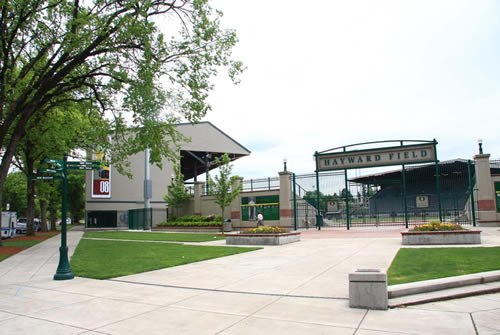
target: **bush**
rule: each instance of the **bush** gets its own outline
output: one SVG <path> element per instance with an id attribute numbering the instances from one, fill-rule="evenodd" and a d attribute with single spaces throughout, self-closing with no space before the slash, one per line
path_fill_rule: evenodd
<path id="1" fill-rule="evenodd" d="M 207 216 L 191 215 L 183 216 L 178 218 L 174 217 L 173 217 L 168 221 L 177 222 L 214 222 L 214 221 L 218 222 L 222 222 L 222 216 L 216 216 L 212 214 Z"/>
<path id="2" fill-rule="evenodd" d="M 203 221 L 169 221 L 167 222 L 163 222 L 158 224 L 158 226 L 169 226 L 190 227 L 211 226 L 222 226 L 222 222 L 218 221 L 213 221 L 209 222 Z"/>
<path id="3" fill-rule="evenodd" d="M 464 228 L 457 224 L 443 223 L 439 221 L 432 221 L 428 224 L 418 225 L 414 227 L 411 231 L 453 231 L 464 230 Z"/>
<path id="4" fill-rule="evenodd" d="M 261 227 L 244 230 L 243 233 L 254 234 L 269 234 L 283 233 L 287 232 L 283 229 L 279 227 L 275 226 L 261 226 Z"/>

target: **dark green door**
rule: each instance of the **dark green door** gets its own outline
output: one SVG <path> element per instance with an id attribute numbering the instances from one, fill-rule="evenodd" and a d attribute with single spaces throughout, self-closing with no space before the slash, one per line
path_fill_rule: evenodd
<path id="1" fill-rule="evenodd" d="M 117 228 L 117 211 L 89 211 L 87 215 L 87 228 Z"/>

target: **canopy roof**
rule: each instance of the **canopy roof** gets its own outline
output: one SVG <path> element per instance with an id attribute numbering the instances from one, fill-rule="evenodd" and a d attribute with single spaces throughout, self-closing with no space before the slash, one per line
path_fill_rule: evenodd
<path id="1" fill-rule="evenodd" d="M 250 155 L 250 151 L 211 123 L 207 121 L 198 123 L 193 125 L 189 123 L 177 125 L 177 130 L 192 141 L 180 144 L 181 153 L 181 170 L 185 180 L 195 178 L 208 170 L 216 169 L 215 158 L 221 157 L 224 153 L 228 154 L 232 161 Z"/>
<path id="2" fill-rule="evenodd" d="M 359 177 L 350 179 L 348 181 L 364 184 L 379 185 L 381 186 L 391 184 L 400 183 L 402 179 L 402 169 L 398 169 Z M 459 174 L 466 173 L 467 169 L 467 160 L 463 159 L 454 159 L 446 161 L 439 162 L 439 174 L 444 177 Z M 407 166 L 405 168 L 407 178 L 411 178 L 412 174 L 418 174 L 418 177 L 431 180 L 435 180 L 436 176 L 435 163 L 429 163 L 431 164 Z M 474 174 L 474 169 L 471 173 Z"/>

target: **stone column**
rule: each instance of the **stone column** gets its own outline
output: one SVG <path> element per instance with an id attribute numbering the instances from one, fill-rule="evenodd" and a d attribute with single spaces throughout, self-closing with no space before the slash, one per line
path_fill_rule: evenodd
<path id="1" fill-rule="evenodd" d="M 241 196 L 241 192 L 231 203 L 229 207 L 230 207 L 230 216 L 233 228 L 241 228 Z M 242 184 L 243 178 L 239 177 L 234 184 L 233 187 L 237 188 L 238 187 Z"/>
<path id="2" fill-rule="evenodd" d="M 280 180 L 279 209 L 280 207 L 280 226 L 289 228 L 293 230 L 293 200 L 291 188 L 292 177 L 292 173 L 287 171 L 282 171 L 284 172 L 279 172 Z"/>
<path id="3" fill-rule="evenodd" d="M 490 154 L 479 154 L 474 156 L 475 163 L 475 171 L 477 194 L 476 203 L 477 201 L 478 219 L 478 224 L 481 226 L 496 226 L 500 223 L 497 219 L 496 210 L 495 195 L 494 184 L 491 175 L 490 163 L 489 160 Z"/>
<path id="4" fill-rule="evenodd" d="M 202 192 L 204 188 L 205 183 L 204 182 L 196 181 L 198 182 L 194 182 L 194 215 L 202 215 L 201 206 L 201 198 Z"/>

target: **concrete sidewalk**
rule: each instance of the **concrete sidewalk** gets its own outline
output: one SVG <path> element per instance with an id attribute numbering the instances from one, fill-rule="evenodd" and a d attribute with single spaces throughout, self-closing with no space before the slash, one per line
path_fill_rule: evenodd
<path id="1" fill-rule="evenodd" d="M 103 281 L 79 278 L 67 281 L 53 281 L 52 277 L 57 269 L 59 237 L 50 239 L 0 263 L 0 327 L 3 333 L 16 334 L 228 334 L 274 334 L 278 332 L 293 334 L 500 334 L 500 293 L 383 311 L 372 311 L 348 308 L 348 273 L 357 268 L 373 267 L 386 269 L 401 246 L 399 230 L 378 228 L 372 231 L 356 229 L 350 231 L 330 230 L 304 232 L 302 242 L 276 247 L 267 247 L 258 251 Z M 497 228 L 485 228 L 483 232 L 483 246 L 500 246 L 500 233 Z M 68 234 L 68 243 L 71 254 L 83 233 L 71 230 Z M 209 244 L 220 244 L 224 242 L 216 241 Z"/>

